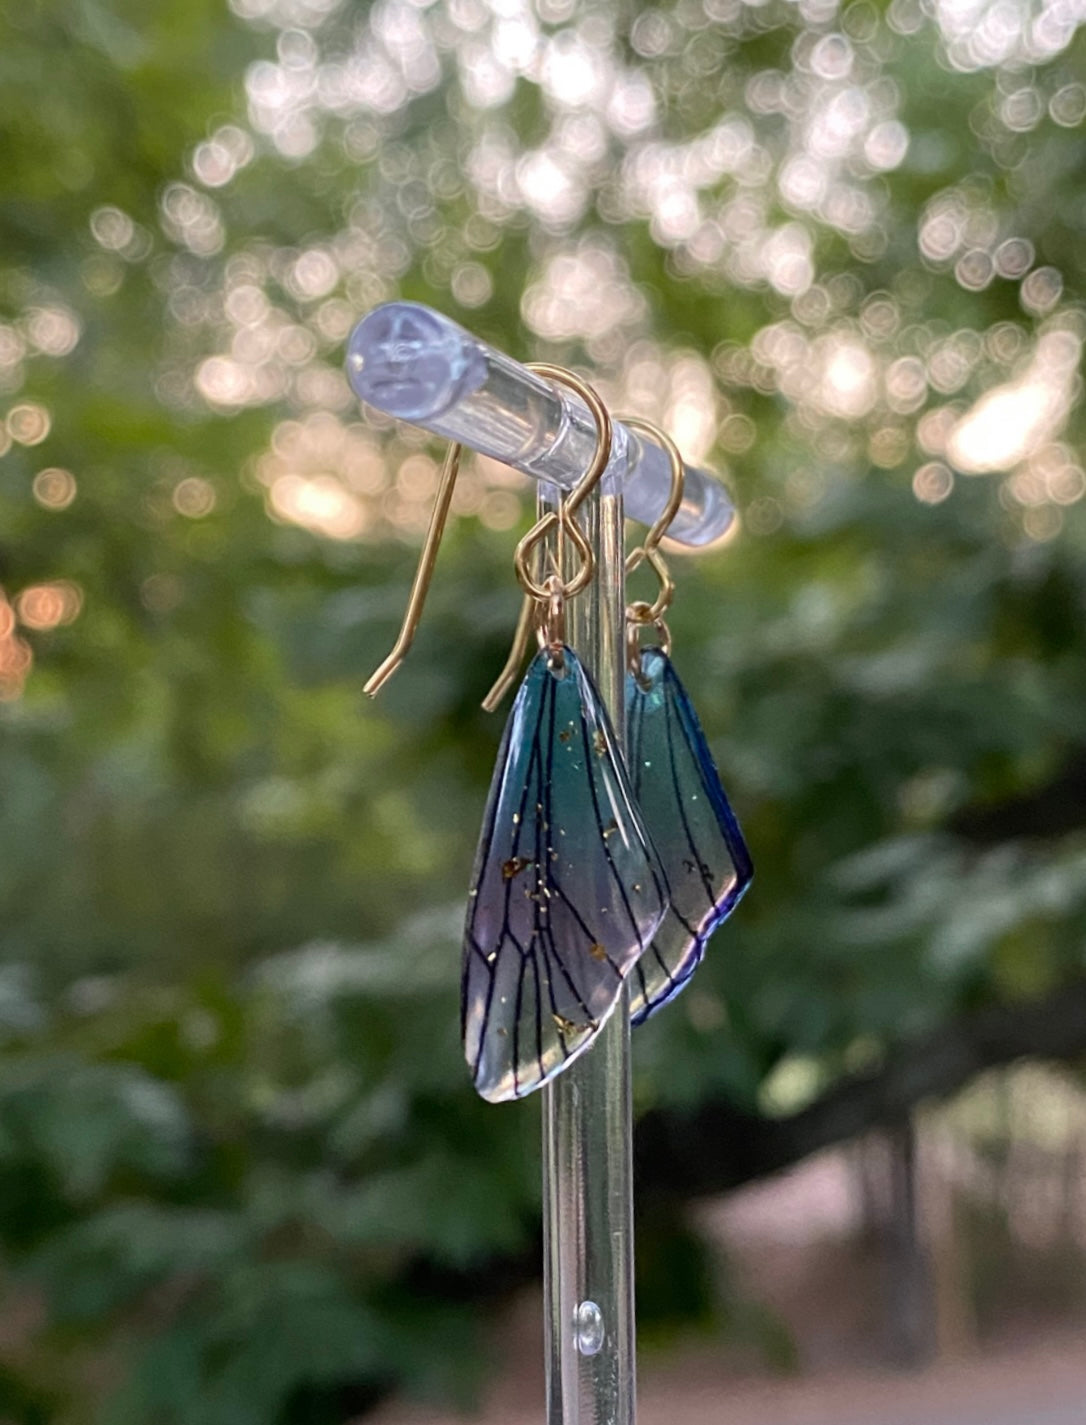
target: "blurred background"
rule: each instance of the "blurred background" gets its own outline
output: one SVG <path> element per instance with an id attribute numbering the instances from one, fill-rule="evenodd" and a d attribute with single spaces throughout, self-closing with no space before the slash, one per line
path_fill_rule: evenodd
<path id="1" fill-rule="evenodd" d="M 458 1046 L 459 928 L 473 845 L 501 725 L 477 706 L 504 658 L 518 600 L 509 556 L 531 502 L 521 478 L 482 462 L 466 470 L 417 650 L 376 705 L 359 690 L 394 634 L 433 492 L 440 449 L 360 408 L 342 378 L 343 341 L 360 314 L 393 295 L 429 301 L 515 356 L 572 362 L 728 478 L 741 514 L 734 539 L 676 564 L 675 653 L 755 855 L 756 883 L 683 997 L 636 1034 L 639 1307 L 644 1425 L 1067 1425 L 1084 1417 L 1086 1298 L 1086 531 L 1081 374 L 1086 252 L 1086 7 L 1081 0 L 575 0 L 29 0 L 0 18 L 0 1414 L 3 1425 L 285 1425 L 540 1418 L 538 1103 L 492 1108 L 474 1099 Z"/>

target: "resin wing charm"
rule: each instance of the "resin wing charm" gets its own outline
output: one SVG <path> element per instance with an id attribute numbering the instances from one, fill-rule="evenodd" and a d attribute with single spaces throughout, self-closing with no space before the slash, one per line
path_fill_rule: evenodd
<path id="1" fill-rule="evenodd" d="M 667 903 L 665 915 L 631 981 L 631 1020 L 640 1024 L 684 987 L 703 957 L 708 938 L 732 910 L 752 880 L 753 869 L 749 853 L 724 792 L 696 714 L 666 654 L 657 648 L 642 649 L 640 676 L 627 676 L 626 695 L 629 756 L 635 795 L 653 835 L 663 870 Z"/>
<path id="2" fill-rule="evenodd" d="M 536 656 L 520 689 L 506 727 L 491 788 L 473 875 L 465 932 L 462 992 L 462 1023 L 465 1053 L 478 1092 L 491 1102 L 519 1098 L 540 1087 L 587 1047 L 619 999 L 623 982 L 652 939 L 664 913 L 663 876 L 632 791 L 607 713 L 588 675 L 573 652 L 565 647 L 559 657 L 544 651 Z"/>

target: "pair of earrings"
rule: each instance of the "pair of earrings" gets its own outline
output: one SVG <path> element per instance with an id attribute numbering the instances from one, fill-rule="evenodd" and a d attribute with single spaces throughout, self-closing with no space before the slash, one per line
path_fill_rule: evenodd
<path id="1" fill-rule="evenodd" d="M 518 691 L 500 746 L 475 861 L 465 927 L 462 985 L 462 1025 L 465 1053 L 477 1092 L 492 1102 L 524 1097 L 552 1078 L 589 1047 L 631 978 L 631 1022 L 641 1023 L 682 989 L 700 963 L 709 937 L 735 905 L 751 880 L 751 861 L 693 708 L 670 662 L 670 640 L 664 617 L 675 591 L 658 547 L 682 500 L 683 463 L 673 441 L 649 423 L 627 418 L 625 424 L 653 436 L 670 457 L 673 487 L 665 510 L 627 562 L 628 573 L 646 561 L 661 580 L 656 603 L 635 602 L 627 608 L 627 761 L 593 680 L 564 638 L 564 607 L 593 579 L 594 555 L 574 516 L 607 467 L 611 446 L 610 414 L 590 386 L 562 368 L 539 364 L 529 369 L 576 390 L 597 422 L 597 445 L 591 465 L 577 487 L 537 523 L 516 548 L 515 567 L 526 596 L 513 653 L 484 706 L 492 709 L 515 676 L 534 627 L 540 647 Z M 401 661 L 414 635 L 449 507 L 461 450 L 451 447 L 403 627 L 392 652 L 365 686 L 373 694 Z M 531 569 L 548 540 L 552 572 L 541 581 Z M 565 578 L 563 544 L 569 539 L 580 566 Z M 641 633 L 651 627 L 660 634 L 660 646 L 641 648 Z"/>

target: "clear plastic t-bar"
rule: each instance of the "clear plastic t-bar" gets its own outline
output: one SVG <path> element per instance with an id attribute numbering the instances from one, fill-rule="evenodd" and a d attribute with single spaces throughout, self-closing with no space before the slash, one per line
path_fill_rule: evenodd
<path id="1" fill-rule="evenodd" d="M 596 426 L 585 404 L 570 389 L 551 385 L 516 361 L 480 341 L 449 318 L 422 304 L 397 300 L 375 308 L 357 323 L 348 342 L 347 377 L 358 398 L 379 410 L 500 461 L 545 484 L 572 489 L 590 464 L 596 444 Z M 622 495 L 627 515 L 650 525 L 664 508 L 671 487 L 668 458 L 660 447 L 616 422 L 611 457 L 601 488 Z M 734 507 L 724 487 L 706 471 L 687 466 L 683 502 L 668 531 L 669 537 L 692 546 L 703 546 L 727 533 L 735 517 Z"/>

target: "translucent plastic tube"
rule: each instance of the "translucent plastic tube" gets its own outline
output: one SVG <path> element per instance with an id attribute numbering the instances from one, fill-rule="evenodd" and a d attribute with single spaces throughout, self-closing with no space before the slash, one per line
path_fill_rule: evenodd
<path id="1" fill-rule="evenodd" d="M 355 326 L 348 343 L 347 374 L 354 393 L 371 406 L 506 463 L 539 481 L 571 489 L 592 459 L 596 438 L 594 421 L 579 397 L 567 389 L 553 386 L 510 358 L 483 343 L 448 318 L 421 304 L 399 301 L 376 307 Z M 671 483 L 667 457 L 659 447 L 616 422 L 612 455 L 603 488 L 622 495 L 627 515 L 649 525 L 664 507 Z M 687 466 L 683 503 L 668 532 L 670 537 L 696 547 L 723 536 L 734 520 L 734 508 L 724 487 L 705 471 Z"/>
<path id="2" fill-rule="evenodd" d="M 543 1089 L 543 1198 L 546 1355 L 546 1425 L 636 1425 L 632 1132 L 628 987 L 620 1004 L 601 1029 L 592 1048 Z M 618 730 L 624 727 L 625 670 L 623 512 L 621 496 L 594 492 L 579 517 L 595 553 L 598 577 L 569 606 L 567 636 L 591 674 Z M 550 508 L 544 496 L 539 511 Z"/>
<path id="3" fill-rule="evenodd" d="M 543 1196 L 547 1425 L 636 1425 L 631 1124 L 628 991 L 600 1031 L 592 1048 L 543 1089 Z M 425 306 L 395 302 L 374 310 L 356 326 L 349 344 L 348 373 L 355 393 L 374 407 L 516 467 L 539 481 L 539 511 L 553 509 L 557 488 L 575 485 L 591 462 L 597 439 L 594 421 L 581 401 L 563 387 L 550 385 Z M 575 515 L 594 552 L 596 576 L 568 608 L 567 637 L 593 677 L 620 733 L 624 726 L 625 661 L 623 511 L 651 525 L 671 493 L 668 460 L 660 449 L 617 424 L 608 473 Z M 704 544 L 726 532 L 735 514 L 723 488 L 702 472 L 688 469 L 684 506 L 668 532 L 694 546 Z M 572 559 L 576 553 L 568 540 L 559 558 Z"/>

